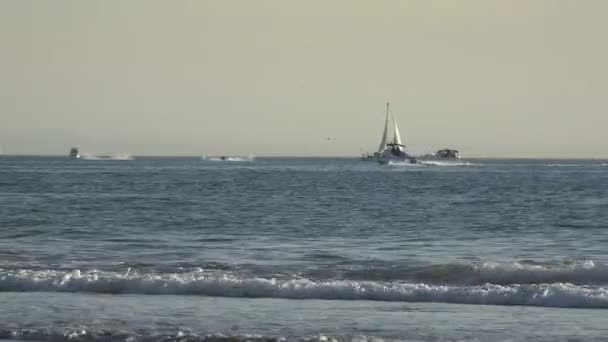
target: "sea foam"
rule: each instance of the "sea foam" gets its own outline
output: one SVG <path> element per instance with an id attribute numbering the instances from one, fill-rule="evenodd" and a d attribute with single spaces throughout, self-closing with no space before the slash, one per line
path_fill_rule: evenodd
<path id="1" fill-rule="evenodd" d="M 19 270 L 0 272 L 0 291 L 26 292 L 35 291 L 60 292 L 86 292 L 97 293 L 159 295 L 159 294 L 216 296 L 221 297 L 305 299 L 393 301 L 408 302 L 428 302 L 505 305 L 523 305 L 557 307 L 590 308 L 608 308 L 608 288 L 599 286 L 579 285 L 568 283 L 519 284 L 504 285 L 488 284 L 469 286 L 435 285 L 420 283 L 339 280 L 317 281 L 306 279 L 279 280 L 272 278 L 242 278 L 228 273 L 211 275 L 206 273 L 194 272 L 175 274 L 139 274 L 135 272 L 126 274 L 94 271 L 81 272 L 77 270 L 70 272 L 50 270 L 46 271 Z"/>

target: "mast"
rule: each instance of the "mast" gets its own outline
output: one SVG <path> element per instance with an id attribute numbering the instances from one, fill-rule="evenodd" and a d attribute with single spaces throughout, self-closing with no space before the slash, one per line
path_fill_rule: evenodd
<path id="1" fill-rule="evenodd" d="M 387 106 L 386 113 L 384 129 L 382 137 L 378 151 L 380 153 L 385 149 L 387 142 L 388 125 L 389 119 L 389 104 L 387 101 Z"/>

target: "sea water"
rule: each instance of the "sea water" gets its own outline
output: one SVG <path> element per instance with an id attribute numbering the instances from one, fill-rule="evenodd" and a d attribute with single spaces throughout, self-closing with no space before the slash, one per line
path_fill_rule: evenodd
<path id="1" fill-rule="evenodd" d="M 469 160 L 461 164 L 385 165 L 353 159 L 258 158 L 240 163 L 196 158 L 138 158 L 134 160 L 71 160 L 64 157 L 0 157 L 0 339 L 47 341 L 250 341 L 275 340 L 338 341 L 608 341 L 608 162 L 599 160 Z"/>

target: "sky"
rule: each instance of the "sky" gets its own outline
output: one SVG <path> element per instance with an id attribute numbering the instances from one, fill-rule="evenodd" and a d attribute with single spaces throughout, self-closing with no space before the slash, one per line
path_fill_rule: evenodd
<path id="1" fill-rule="evenodd" d="M 386 101 L 390 102 L 404 141 L 411 152 L 428 152 L 445 147 L 458 148 L 465 157 L 608 157 L 608 38 L 608 0 L 522 0 L 500 1 L 475 0 L 365 1 L 347 0 L 165 1 L 143 0 L 68 1 L 0 0 L 0 147 L 7 154 L 66 154 L 72 145 L 80 146 L 81 151 L 95 154 L 178 155 L 251 154 L 257 155 L 352 156 L 376 149 L 382 133 Z"/>

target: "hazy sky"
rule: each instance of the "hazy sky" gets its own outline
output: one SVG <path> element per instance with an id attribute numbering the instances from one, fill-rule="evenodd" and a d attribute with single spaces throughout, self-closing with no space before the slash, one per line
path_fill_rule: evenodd
<path id="1" fill-rule="evenodd" d="M 399 122 L 403 139 L 411 151 L 424 152 L 444 147 L 459 148 L 465 156 L 489 156 L 608 157 L 608 0 L 404 1 L 259 0 L 175 1 L 61 1 L 0 0 L 0 143 L 8 153 L 65 154 L 71 145 L 79 145 L 84 152 L 100 153 L 163 154 L 354 155 L 377 148 L 382 129 L 385 101 L 390 101 Z"/>

